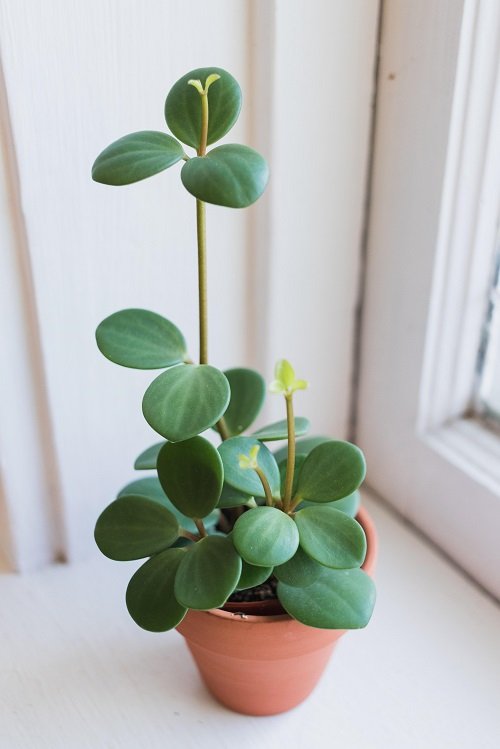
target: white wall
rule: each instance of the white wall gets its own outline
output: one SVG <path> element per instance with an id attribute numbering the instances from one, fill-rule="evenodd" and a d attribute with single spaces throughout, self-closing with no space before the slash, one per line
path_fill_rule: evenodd
<path id="1" fill-rule="evenodd" d="M 150 0 L 52 0 L 42 3 L 0 0 L 0 42 L 11 128 L 20 181 L 20 196 L 35 294 L 34 301 L 47 389 L 46 405 L 51 421 L 46 438 L 65 509 L 65 535 L 33 552 L 28 533 L 17 546 L 15 566 L 25 568 L 46 562 L 61 545 L 72 559 L 92 550 L 92 528 L 97 514 L 131 476 L 134 455 L 157 438 L 141 418 L 140 401 L 151 374 L 120 369 L 99 356 L 92 335 L 97 323 L 110 312 L 126 306 L 143 306 L 166 314 L 184 330 L 196 358 L 197 332 L 194 201 L 181 187 L 177 167 L 142 183 L 119 189 L 94 184 L 89 169 L 98 152 L 118 136 L 138 129 L 163 129 L 163 100 L 172 83 L 190 68 L 213 64 L 230 70 L 241 83 L 245 97 L 242 117 L 228 138 L 260 148 L 272 166 L 271 188 L 256 207 L 247 212 L 208 207 L 209 257 L 210 359 L 217 366 L 257 365 L 269 380 L 275 357 L 288 356 L 314 385 L 299 410 L 311 413 L 315 430 L 344 435 L 349 402 L 352 337 L 370 115 L 378 1 L 214 0 L 210 3 Z M 13 487 L 21 470 L 29 471 L 21 459 L 5 461 L 2 469 Z M 13 326 L 10 335 L 29 334 L 34 322 Z M 12 489 L 3 502 L 8 510 L 15 497 Z M 11 397 L 22 398 L 21 386 Z M 36 522 L 29 533 L 39 533 Z"/>

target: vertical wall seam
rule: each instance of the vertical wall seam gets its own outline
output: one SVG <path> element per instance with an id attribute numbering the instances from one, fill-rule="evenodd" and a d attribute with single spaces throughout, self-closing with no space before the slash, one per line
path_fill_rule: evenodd
<path id="1" fill-rule="evenodd" d="M 31 368 L 31 379 L 34 389 L 36 437 L 39 441 L 45 482 L 45 493 L 49 500 L 45 510 L 52 533 L 50 540 L 54 561 L 60 561 L 66 558 L 66 534 L 64 522 L 62 494 L 50 409 L 35 292 L 26 223 L 23 209 L 21 185 L 8 99 L 7 86 L 0 58 L 0 90 L 1 146 L 5 159 L 8 202 L 13 229 L 16 259 L 19 273 L 23 309 L 25 314 L 24 325 L 25 341 Z M 15 553 L 15 539 L 11 539 L 11 546 Z"/>
<path id="2" fill-rule="evenodd" d="M 362 223 L 359 251 L 360 260 L 358 278 L 356 303 L 354 313 L 354 337 L 352 355 L 350 402 L 348 421 L 348 440 L 356 441 L 359 411 L 359 400 L 361 380 L 365 298 L 367 282 L 368 258 L 368 247 L 371 218 L 372 200 L 375 164 L 375 148 L 377 129 L 377 117 L 381 62 L 382 30 L 384 11 L 384 0 L 379 0 L 379 7 L 373 73 L 370 126 L 368 144 L 368 153 Z"/>

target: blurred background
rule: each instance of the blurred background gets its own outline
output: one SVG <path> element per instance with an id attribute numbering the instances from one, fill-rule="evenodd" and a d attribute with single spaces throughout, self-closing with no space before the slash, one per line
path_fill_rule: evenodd
<path id="1" fill-rule="evenodd" d="M 131 477 L 134 457 L 157 438 L 141 416 L 141 397 L 153 374 L 120 369 L 99 355 L 94 340 L 95 326 L 115 309 L 144 306 L 170 318 L 185 332 L 193 358 L 197 356 L 195 201 L 181 186 L 177 167 L 138 184 L 117 189 L 93 183 L 89 172 L 96 155 L 110 142 L 134 130 L 165 129 L 163 106 L 168 89 L 190 68 L 214 65 L 229 70 L 241 84 L 245 101 L 238 123 L 224 140 L 246 143 L 262 152 L 271 166 L 271 181 L 262 199 L 247 212 L 208 206 L 210 361 L 218 367 L 252 366 L 271 380 L 275 360 L 286 356 L 312 387 L 298 399 L 297 411 L 311 419 L 313 432 L 357 440 L 369 458 L 368 486 L 424 532 L 483 586 L 497 594 L 499 500 L 497 250 L 499 179 L 498 59 L 500 20 L 499 3 L 473 0 L 410 1 L 213 0 L 209 3 L 124 0 L 0 1 L 2 179 L 0 201 L 2 250 L 0 426 L 0 561 L 3 570 L 33 570 L 55 560 L 83 560 L 96 553 L 91 532 L 97 515 Z M 280 403 L 269 398 L 261 421 L 282 418 Z"/>

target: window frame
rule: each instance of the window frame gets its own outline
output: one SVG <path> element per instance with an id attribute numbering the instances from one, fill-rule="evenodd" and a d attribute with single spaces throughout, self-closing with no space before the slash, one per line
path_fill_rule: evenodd
<path id="1" fill-rule="evenodd" d="M 470 417 L 476 362 L 491 277 L 500 195 L 500 141 L 492 135 L 500 131 L 500 83 L 499 72 L 500 5 L 479 0 L 434 2 L 385 4 L 383 19 L 367 260 L 357 436 L 368 457 L 370 485 L 492 593 L 500 597 L 500 550 L 496 530 L 500 525 L 500 440 L 479 421 Z"/>

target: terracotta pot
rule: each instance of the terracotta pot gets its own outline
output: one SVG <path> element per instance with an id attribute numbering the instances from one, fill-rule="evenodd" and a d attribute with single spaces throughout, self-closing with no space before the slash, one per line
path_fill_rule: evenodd
<path id="1" fill-rule="evenodd" d="M 277 601 L 232 604 L 225 606 L 234 610 L 189 611 L 177 629 L 184 637 L 205 683 L 214 696 L 222 703 L 237 712 L 253 715 L 269 715 L 283 712 L 296 706 L 310 694 L 323 672 L 333 649 L 344 631 L 312 628 L 298 622 L 285 613 Z M 368 548 L 363 570 L 373 575 L 377 552 L 377 539 L 374 525 L 366 511 L 361 508 L 357 516 L 366 533 Z"/>

